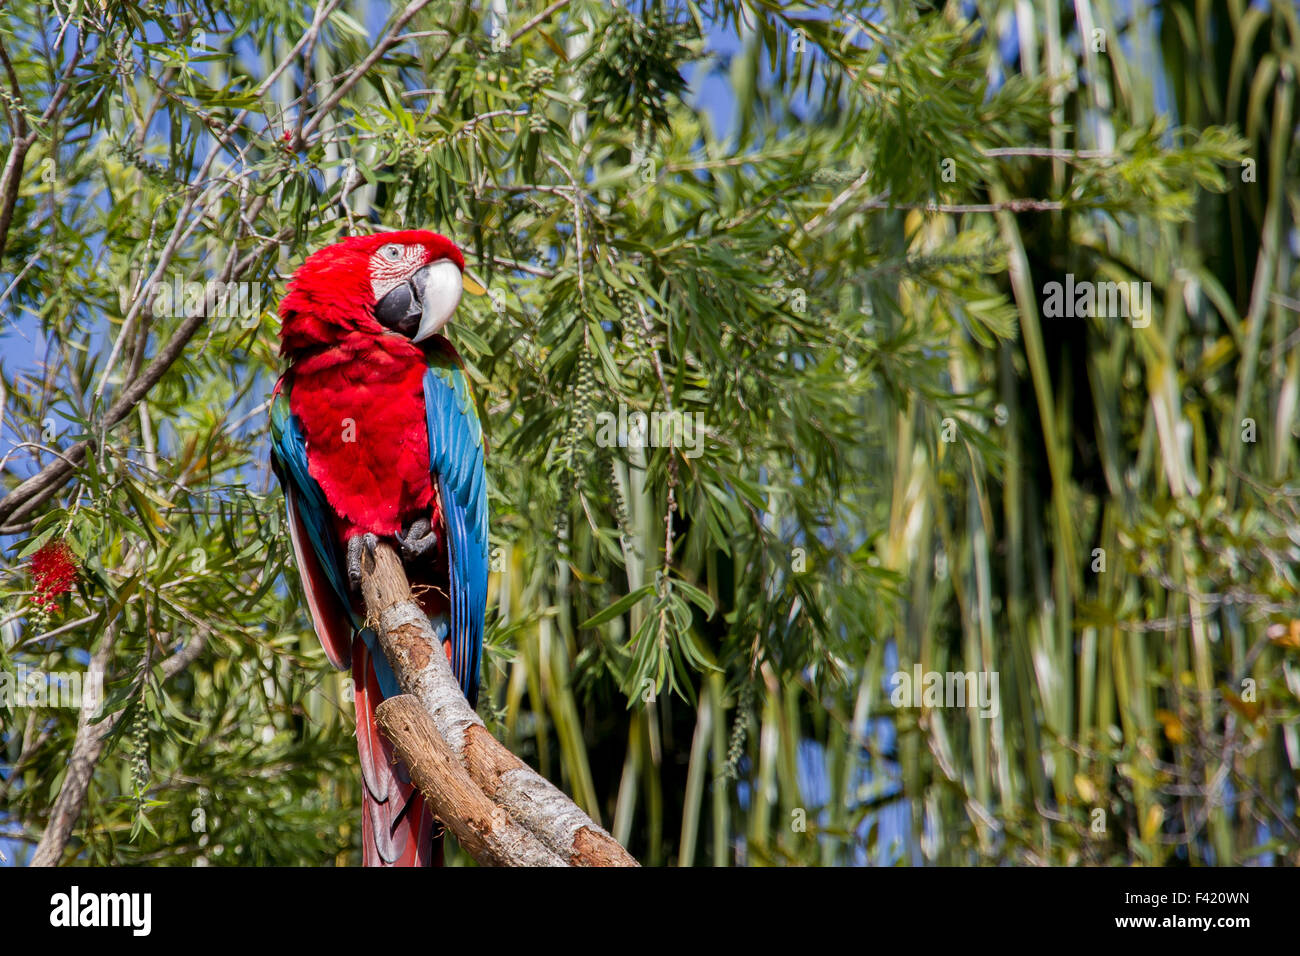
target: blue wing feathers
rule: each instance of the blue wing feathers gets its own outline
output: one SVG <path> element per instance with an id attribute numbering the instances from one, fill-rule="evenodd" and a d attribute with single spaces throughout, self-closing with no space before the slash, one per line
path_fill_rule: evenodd
<path id="1" fill-rule="evenodd" d="M 451 609 L 450 634 L 453 668 L 471 705 L 476 703 L 487 591 L 488 563 L 488 534 L 482 429 L 463 372 L 457 367 L 433 366 L 426 372 L 424 383 L 431 472 L 439 494 L 445 520 L 448 550 Z"/>
<path id="2" fill-rule="evenodd" d="M 273 401 L 271 414 L 272 454 L 281 471 L 289 480 L 297 497 L 298 512 L 322 569 L 335 595 L 344 608 L 349 607 L 347 587 L 342 575 L 342 566 L 329 516 L 331 512 L 322 489 L 309 472 L 305 436 L 297 419 L 291 412 L 287 391 L 276 395 Z"/>

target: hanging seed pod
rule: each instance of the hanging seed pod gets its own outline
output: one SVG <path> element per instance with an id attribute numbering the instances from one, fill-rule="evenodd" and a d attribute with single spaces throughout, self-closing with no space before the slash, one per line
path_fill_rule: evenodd
<path id="1" fill-rule="evenodd" d="M 754 697 L 753 683 L 748 679 L 741 687 L 728 746 L 727 766 L 726 771 L 728 776 L 734 779 L 738 776 L 739 763 L 743 755 L 747 736 L 748 720 Z"/>
<path id="2" fill-rule="evenodd" d="M 573 380 L 571 408 L 568 425 L 560 441 L 562 468 L 560 476 L 559 500 L 553 530 L 561 554 L 568 554 L 569 528 L 569 510 L 572 499 L 585 478 L 587 459 L 582 447 L 591 421 L 591 413 L 596 393 L 595 359 L 590 350 L 584 347 L 577 360 Z"/>
<path id="3" fill-rule="evenodd" d="M 612 495 L 617 524 L 620 530 L 620 543 L 625 550 L 630 549 L 635 540 L 632 530 L 628 506 L 618 479 L 614 458 L 611 454 L 605 458 L 608 482 Z"/>
<path id="4" fill-rule="evenodd" d="M 531 92 L 536 92 L 554 81 L 554 69 L 544 66 L 539 66 L 529 70 L 525 77 L 524 88 Z"/>
<path id="5" fill-rule="evenodd" d="M 130 744 L 130 758 L 132 787 L 137 813 L 142 812 L 144 802 L 150 779 L 149 738 L 148 716 L 142 702 L 137 708 L 132 722 Z"/>

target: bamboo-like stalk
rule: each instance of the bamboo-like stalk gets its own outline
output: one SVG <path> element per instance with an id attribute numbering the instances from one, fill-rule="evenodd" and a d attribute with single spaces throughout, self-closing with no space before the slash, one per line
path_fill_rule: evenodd
<path id="1" fill-rule="evenodd" d="M 712 852 L 712 864 L 718 867 L 728 866 L 730 862 L 730 848 L 731 818 L 727 784 L 727 748 L 723 716 L 725 712 L 724 702 L 725 686 L 721 673 L 715 672 L 709 675 L 707 689 L 716 718 L 713 723 L 712 744 L 712 808 L 713 845 Z"/>
<path id="2" fill-rule="evenodd" d="M 691 746 L 683 805 L 683 815 L 681 831 L 679 839 L 678 866 L 687 867 L 694 865 L 703 800 L 713 722 L 713 700 L 706 687 L 701 687 L 696 724 Z"/>

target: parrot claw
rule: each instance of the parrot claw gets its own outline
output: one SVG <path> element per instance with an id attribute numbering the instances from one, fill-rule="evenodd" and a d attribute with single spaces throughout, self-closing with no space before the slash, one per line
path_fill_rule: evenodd
<path id="1" fill-rule="evenodd" d="M 438 543 L 438 533 L 432 526 L 430 521 L 425 518 L 418 518 L 411 523 L 404 533 L 399 533 L 395 536 L 400 546 L 403 556 L 408 559 L 414 559 L 422 557 L 433 551 Z"/>
<path id="2" fill-rule="evenodd" d="M 378 541 L 378 537 L 372 533 L 365 533 L 348 539 L 347 546 L 347 569 L 350 582 L 355 590 L 360 591 L 361 585 L 361 561 L 363 548 L 373 558 Z"/>

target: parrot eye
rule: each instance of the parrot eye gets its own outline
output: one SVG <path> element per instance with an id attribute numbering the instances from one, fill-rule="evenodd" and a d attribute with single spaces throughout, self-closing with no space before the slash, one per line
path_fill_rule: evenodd
<path id="1" fill-rule="evenodd" d="M 389 244 L 381 248 L 380 252 L 384 257 L 390 261 L 397 262 L 402 258 L 402 250 L 400 245 L 396 244 Z"/>

